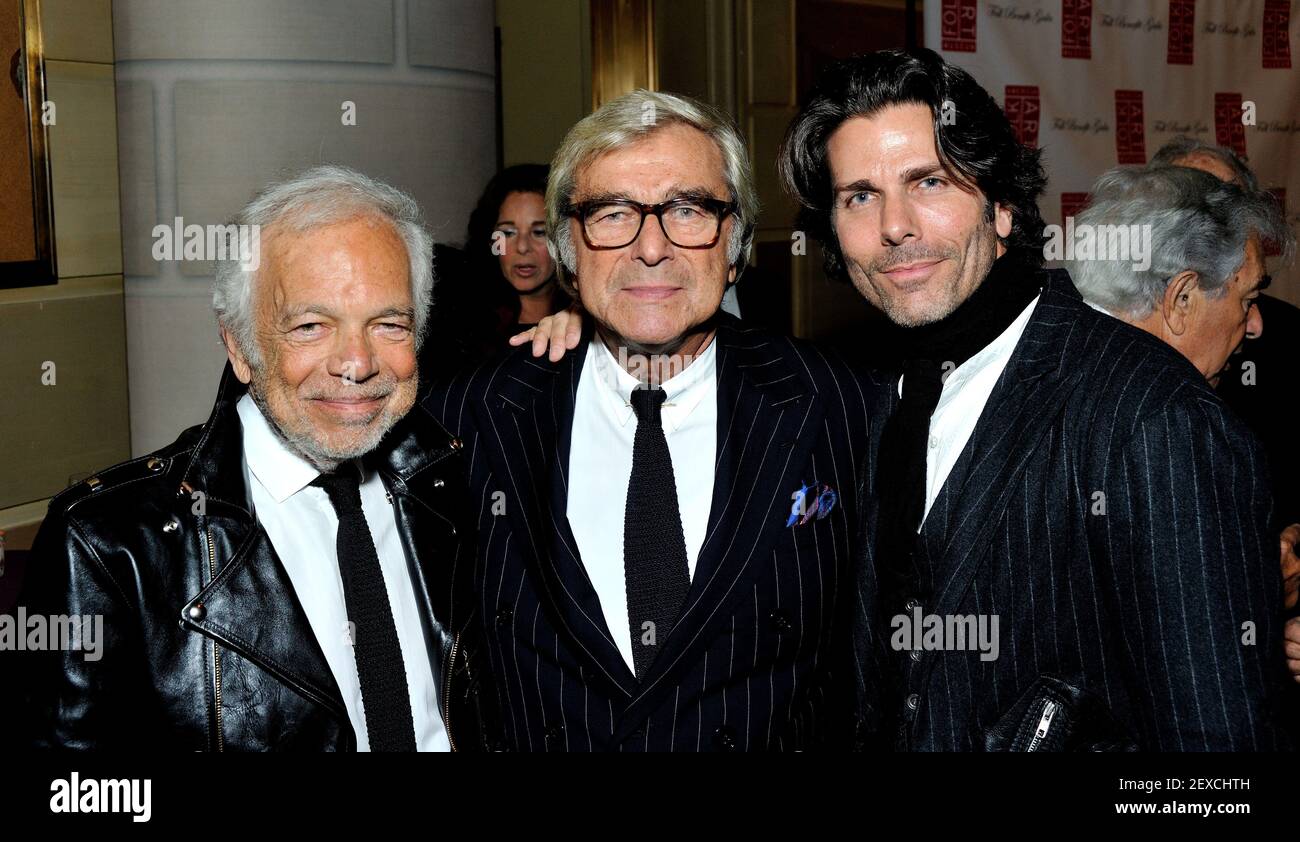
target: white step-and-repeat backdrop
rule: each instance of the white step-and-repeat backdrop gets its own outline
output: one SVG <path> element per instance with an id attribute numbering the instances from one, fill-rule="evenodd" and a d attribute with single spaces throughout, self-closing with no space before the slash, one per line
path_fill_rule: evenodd
<path id="1" fill-rule="evenodd" d="M 1300 221 L 1300 76 L 1295 63 L 1300 42 L 1300 0 L 946 0 L 925 2 L 925 44 L 968 71 L 1003 105 L 1024 143 L 1042 147 L 1050 183 L 1040 205 L 1045 222 L 1060 224 L 1084 203 L 1095 177 L 1118 164 L 1145 164 L 1165 142 L 1181 134 L 1232 148 L 1247 159 L 1263 186 L 1279 196 L 1294 229 Z M 1282 267 L 1271 258 L 1274 294 L 1300 305 L 1300 265 Z"/>

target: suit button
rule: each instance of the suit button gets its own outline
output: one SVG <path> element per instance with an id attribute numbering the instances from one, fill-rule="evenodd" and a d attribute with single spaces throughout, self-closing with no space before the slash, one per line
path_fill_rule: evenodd
<path id="1" fill-rule="evenodd" d="M 723 726 L 715 730 L 713 737 L 713 744 L 716 749 L 720 751 L 732 752 L 736 750 L 735 738 L 733 729 L 727 726 Z"/>
<path id="2" fill-rule="evenodd" d="M 444 487 L 445 483 L 442 478 L 435 478 L 432 483 L 433 487 L 438 488 Z"/>
<path id="3" fill-rule="evenodd" d="M 771 612 L 769 619 L 778 632 L 784 632 L 789 631 L 792 625 L 790 620 L 786 613 L 780 610 Z"/>
<path id="4" fill-rule="evenodd" d="M 454 438 L 450 443 L 450 447 L 455 451 L 458 451 L 462 449 L 463 445 L 462 441 L 458 438 Z"/>
<path id="5" fill-rule="evenodd" d="M 163 532 L 168 533 L 173 533 L 179 530 L 180 526 L 180 523 L 178 519 L 173 517 L 164 524 L 162 528 Z"/>
<path id="6" fill-rule="evenodd" d="M 914 712 L 919 708 L 919 694 L 913 693 L 906 697 L 906 706 L 910 712 Z"/>
<path id="7" fill-rule="evenodd" d="M 152 457 L 147 460 L 146 465 L 147 469 L 151 472 L 156 473 L 162 470 L 165 466 L 164 461 L 156 457 Z"/>
<path id="8" fill-rule="evenodd" d="M 197 622 L 203 620 L 206 615 L 206 607 L 200 602 L 191 606 L 188 610 L 188 615 L 190 619 Z"/>
<path id="9" fill-rule="evenodd" d="M 510 624 L 512 617 L 512 610 L 508 608 L 500 608 L 495 616 L 495 623 L 497 628 L 500 629 L 504 628 Z"/>
<path id="10" fill-rule="evenodd" d="M 917 599 L 913 598 L 907 601 L 905 607 L 909 612 L 921 607 L 920 603 Z"/>
<path id="11" fill-rule="evenodd" d="M 910 657 L 912 661 L 916 662 L 920 662 L 922 659 L 922 654 L 920 650 L 912 650 L 910 653 Z"/>

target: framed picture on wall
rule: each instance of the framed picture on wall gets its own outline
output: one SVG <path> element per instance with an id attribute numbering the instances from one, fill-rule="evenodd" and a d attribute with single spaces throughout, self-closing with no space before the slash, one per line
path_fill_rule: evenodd
<path id="1" fill-rule="evenodd" d="M 0 86 L 0 288 L 55 284 L 57 279 L 46 113 L 46 96 L 39 0 L 0 0 L 0 52 L 8 77 Z"/>

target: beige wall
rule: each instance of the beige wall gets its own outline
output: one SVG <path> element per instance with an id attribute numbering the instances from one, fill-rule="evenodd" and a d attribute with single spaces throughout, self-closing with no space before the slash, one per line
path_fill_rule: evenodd
<path id="1" fill-rule="evenodd" d="M 9 531 L 42 518 L 47 498 L 98 469 L 129 457 L 129 444 L 112 29 L 110 0 L 45 0 L 42 4 L 48 96 L 55 106 L 56 121 L 49 129 L 58 285 L 0 291 L 0 473 L 0 528 Z M 41 381 L 52 362 L 54 379 L 50 386 Z"/>
<path id="2" fill-rule="evenodd" d="M 496 0 L 496 21 L 501 37 L 502 138 L 504 164 L 549 163 L 568 129 L 591 111 L 590 7 L 588 0 Z"/>

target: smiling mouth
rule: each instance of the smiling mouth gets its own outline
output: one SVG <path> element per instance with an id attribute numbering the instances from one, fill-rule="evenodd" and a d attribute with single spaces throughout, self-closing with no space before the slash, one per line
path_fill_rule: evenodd
<path id="1" fill-rule="evenodd" d="M 313 399 L 327 409 L 337 413 L 348 414 L 364 414 L 382 405 L 387 396 L 381 396 L 373 398 L 319 398 Z"/>
<path id="2" fill-rule="evenodd" d="M 665 299 L 681 291 L 682 288 L 671 286 L 640 286 L 636 287 L 625 287 L 621 291 L 634 297 L 639 299 L 652 301 Z"/>
<path id="3" fill-rule="evenodd" d="M 944 259 L 940 258 L 932 260 L 909 263 L 882 270 L 882 274 L 895 284 L 903 284 L 925 280 L 931 275 L 932 271 Z"/>

